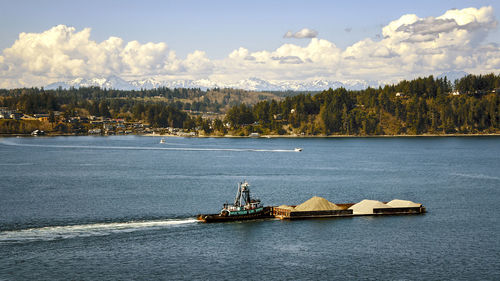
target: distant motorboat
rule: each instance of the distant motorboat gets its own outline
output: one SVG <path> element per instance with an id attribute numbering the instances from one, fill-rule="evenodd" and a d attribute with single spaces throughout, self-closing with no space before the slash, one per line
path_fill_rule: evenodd
<path id="1" fill-rule="evenodd" d="M 45 135 L 45 132 L 41 130 L 37 130 L 39 129 L 35 130 L 30 134 L 33 136 L 40 136 Z"/>
<path id="2" fill-rule="evenodd" d="M 300 148 L 295 148 L 294 151 L 299 152 L 300 152 L 304 149 Z"/>
<path id="3" fill-rule="evenodd" d="M 165 138 L 163 138 L 160 140 L 160 144 L 166 143 L 165 142 Z"/>

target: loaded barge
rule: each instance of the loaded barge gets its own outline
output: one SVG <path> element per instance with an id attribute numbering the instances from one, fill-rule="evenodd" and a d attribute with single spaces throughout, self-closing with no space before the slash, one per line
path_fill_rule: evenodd
<path id="1" fill-rule="evenodd" d="M 335 204 L 321 197 L 314 196 L 301 204 L 291 206 L 287 205 L 283 205 L 275 207 L 269 206 L 264 207 L 259 199 L 251 199 L 249 185 L 246 181 L 238 184 L 238 192 L 233 204 L 224 204 L 222 210 L 217 214 L 201 214 L 197 216 L 197 219 L 203 222 L 221 222 L 245 220 L 256 219 L 277 218 L 290 220 L 295 219 L 322 218 L 363 216 L 398 215 L 421 214 L 426 212 L 425 207 L 419 203 L 415 203 L 411 201 L 395 199 L 388 202 L 382 202 L 374 200 L 363 200 L 358 203 L 347 203 Z"/>
<path id="2" fill-rule="evenodd" d="M 285 219 L 289 220 L 294 219 L 322 218 L 341 217 L 366 216 L 395 215 L 424 214 L 426 210 L 422 204 L 409 201 L 396 199 L 389 202 L 382 202 L 374 200 L 364 200 L 358 203 L 348 203 L 334 204 L 323 198 L 315 196 L 301 204 L 296 206 L 292 206 L 282 205 L 277 207 L 273 207 L 273 216 L 280 219 Z"/>

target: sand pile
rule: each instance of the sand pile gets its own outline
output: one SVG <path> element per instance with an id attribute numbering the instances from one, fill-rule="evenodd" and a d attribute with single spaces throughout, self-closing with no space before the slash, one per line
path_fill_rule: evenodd
<path id="1" fill-rule="evenodd" d="M 299 205 L 298 204 L 295 208 L 296 211 L 320 211 L 339 210 L 343 210 L 343 209 L 335 204 L 330 202 L 324 198 L 316 196 L 315 196 Z"/>
<path id="2" fill-rule="evenodd" d="M 397 208 L 406 207 L 421 207 L 421 204 L 406 200 L 395 199 L 385 204 L 391 207 Z"/>
<path id="3" fill-rule="evenodd" d="M 353 210 L 353 214 L 373 214 L 373 209 L 376 208 L 391 208 L 391 206 L 389 206 L 379 201 L 373 200 L 368 200 L 366 199 L 350 207 L 349 210 Z"/>

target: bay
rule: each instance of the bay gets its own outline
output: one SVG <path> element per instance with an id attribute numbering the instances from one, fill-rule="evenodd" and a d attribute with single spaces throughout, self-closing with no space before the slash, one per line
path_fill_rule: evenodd
<path id="1" fill-rule="evenodd" d="M 159 138 L 134 136 L 90 137 L 2 138 L 0 144 L 0 279 L 13 280 L 123 280 L 127 279 L 200 280 L 254 279 L 275 280 L 361 279 L 372 280 L 498 280 L 500 276 L 500 137 L 346 138 L 167 138 L 165 144 L 159 144 Z M 358 202 L 364 199 L 387 201 L 397 198 L 423 203 L 428 214 L 415 216 L 366 217 L 291 221 L 270 220 L 215 224 L 198 223 L 194 219 L 195 214 L 218 212 L 222 203 L 233 201 L 237 183 L 245 179 L 251 184 L 251 191 L 267 205 L 298 204 L 314 196 L 321 196 L 335 203 Z M 303 147 L 303 152 L 294 152 L 295 147 Z"/>

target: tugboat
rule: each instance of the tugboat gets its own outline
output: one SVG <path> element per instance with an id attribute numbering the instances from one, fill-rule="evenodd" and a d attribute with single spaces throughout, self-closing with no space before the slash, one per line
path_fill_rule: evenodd
<path id="1" fill-rule="evenodd" d="M 250 191 L 248 182 L 247 181 L 238 184 L 238 190 L 237 195 L 233 204 L 223 204 L 223 207 L 219 214 L 201 214 L 197 216 L 197 219 L 203 222 L 220 222 L 244 220 L 267 218 L 272 218 L 272 207 L 264 207 L 259 199 L 252 199 L 250 196 Z"/>

